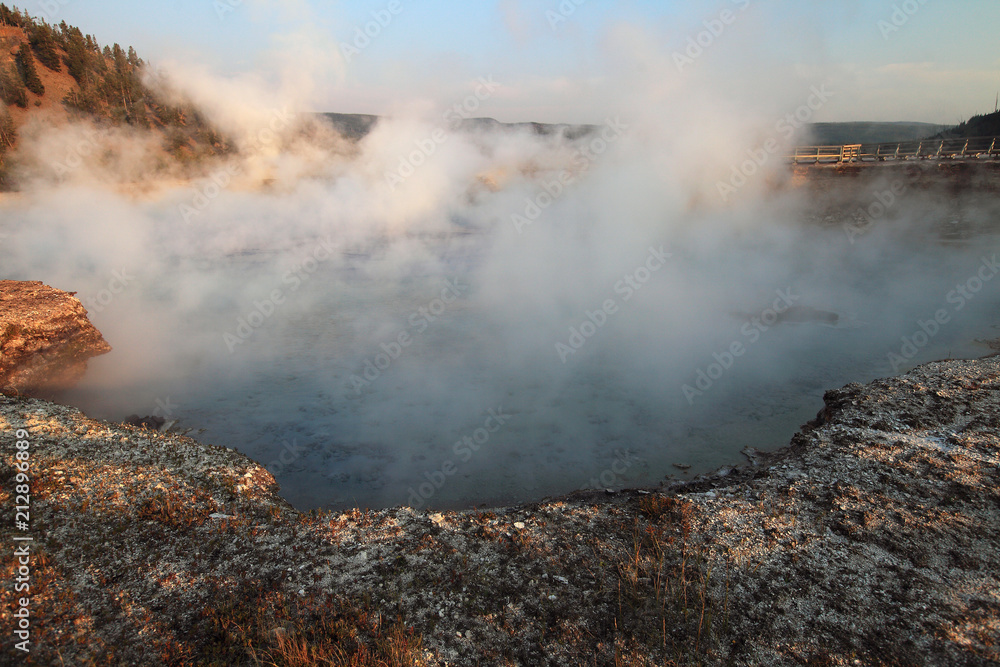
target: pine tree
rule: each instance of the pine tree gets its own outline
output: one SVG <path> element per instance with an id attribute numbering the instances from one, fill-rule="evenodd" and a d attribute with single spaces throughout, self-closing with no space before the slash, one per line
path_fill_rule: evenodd
<path id="1" fill-rule="evenodd" d="M 116 72 L 122 77 L 127 72 L 127 58 L 125 53 L 119 45 L 118 43 L 114 43 L 112 50 L 112 60 L 113 60 Z"/>
<path id="2" fill-rule="evenodd" d="M 28 30 L 29 42 L 39 61 L 49 69 L 56 72 L 61 72 L 61 61 L 56 49 L 56 40 L 52 28 L 44 21 L 30 23 Z"/>
<path id="3" fill-rule="evenodd" d="M 63 103 L 67 108 L 91 115 L 97 115 L 102 109 L 101 102 L 92 90 L 88 89 L 82 89 L 79 91 L 71 90 L 64 98 Z"/>
<path id="4" fill-rule="evenodd" d="M 82 32 L 75 28 L 70 28 L 70 32 L 66 37 L 66 55 L 63 59 L 71 76 L 82 86 L 86 85 L 88 78 L 89 63 L 88 52 Z"/>
<path id="5" fill-rule="evenodd" d="M 44 95 L 45 89 L 34 65 L 34 59 L 29 48 L 23 43 L 14 57 L 20 75 L 27 89 L 39 96 Z"/>
<path id="6" fill-rule="evenodd" d="M 217 152 L 226 149 L 226 140 L 212 130 L 196 110 L 169 105 L 144 84 L 142 74 L 146 66 L 133 47 L 102 47 L 93 35 L 84 35 L 81 30 L 62 21 L 57 26 L 0 3 L 0 25 L 21 27 L 28 36 L 28 44 L 21 44 L 13 60 L 0 66 L 0 148 L 14 144 L 13 121 L 4 126 L 6 105 L 15 104 L 26 108 L 29 101 L 28 90 L 40 96 L 46 92 L 34 60 L 59 73 L 64 65 L 77 83 L 62 99 L 64 106 L 75 113 L 146 128 L 154 128 L 165 134 L 167 148 L 183 159 L 196 158 L 204 151 Z M 0 173 L 0 187 L 4 176 Z M 4 167 L 0 159 L 0 172 Z"/>
<path id="7" fill-rule="evenodd" d="M 24 27 L 25 22 L 20 13 L 20 11 L 15 8 L 13 11 L 4 4 L 0 3 L 0 24 L 16 27 Z"/>
<path id="8" fill-rule="evenodd" d="M 27 95 L 27 91 L 19 75 L 14 71 L 5 67 L 0 67 L 0 99 L 7 104 L 14 104 L 22 108 L 26 108 L 28 100 Z"/>
<path id="9" fill-rule="evenodd" d="M 16 140 L 17 134 L 13 119 L 5 106 L 0 106 L 0 156 L 9 148 L 13 147 Z"/>
<path id="10" fill-rule="evenodd" d="M 137 99 L 131 108 L 129 122 L 133 125 L 144 128 L 150 128 L 150 121 L 147 113 L 144 99 Z"/>
<path id="11" fill-rule="evenodd" d="M 0 189 L 6 189 L 9 185 L 7 176 L 8 164 L 5 155 L 8 149 L 13 147 L 16 140 L 16 127 L 5 105 L 0 105 Z"/>

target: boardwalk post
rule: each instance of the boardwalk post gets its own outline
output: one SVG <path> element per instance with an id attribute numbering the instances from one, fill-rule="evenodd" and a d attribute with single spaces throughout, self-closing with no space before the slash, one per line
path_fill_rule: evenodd
<path id="1" fill-rule="evenodd" d="M 1000 137 L 986 137 L 974 137 L 950 139 L 912 141 L 890 143 L 870 144 L 870 148 L 866 151 L 865 144 L 850 144 L 815 146 L 797 146 L 784 158 L 795 165 L 804 164 L 829 164 L 864 163 L 866 156 L 877 162 L 896 161 L 907 161 L 912 158 L 917 160 L 970 159 L 978 159 L 983 155 L 985 146 L 989 146 L 985 151 L 986 155 L 1000 160 Z M 926 153 L 923 147 L 927 144 Z M 937 148 L 933 147 L 937 140 Z"/>

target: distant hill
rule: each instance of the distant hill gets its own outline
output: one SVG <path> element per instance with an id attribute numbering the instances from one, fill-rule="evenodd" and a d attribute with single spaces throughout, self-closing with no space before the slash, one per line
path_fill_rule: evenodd
<path id="1" fill-rule="evenodd" d="M 470 132 L 497 131 L 521 131 L 528 130 L 540 136 L 547 136 L 561 133 L 567 139 L 572 140 L 590 133 L 598 126 L 591 125 L 551 124 L 532 122 L 505 123 L 486 117 L 462 119 L 458 124 L 458 130 Z M 379 115 L 331 113 L 319 114 L 325 118 L 344 136 L 355 141 L 364 137 L 374 128 L 381 118 Z"/>
<path id="2" fill-rule="evenodd" d="M 931 139 L 950 139 L 1000 136 L 1000 111 L 988 114 L 976 115 L 956 126 L 951 126 L 914 122 L 864 122 L 820 123 L 812 124 L 807 127 L 809 141 L 819 145 L 829 145 L 890 143 Z"/>
<path id="3" fill-rule="evenodd" d="M 1000 111 L 988 114 L 975 116 L 957 126 L 946 129 L 933 137 L 944 139 L 982 137 L 993 137 L 1000 136 Z"/>
<path id="4" fill-rule="evenodd" d="M 465 131 L 499 130 L 504 131 L 518 131 L 529 130 L 538 136 L 547 136 L 561 134 L 565 139 L 573 140 L 593 132 L 599 126 L 593 125 L 577 125 L 562 123 L 555 124 L 532 122 L 504 123 L 488 117 L 463 119 L 458 128 Z"/>
<path id="5" fill-rule="evenodd" d="M 917 122 L 832 122 L 830 123 L 815 123 L 807 126 L 807 141 L 819 145 L 869 144 L 898 142 L 920 140 L 945 130 L 949 126 Z"/>
<path id="6" fill-rule="evenodd" d="M 806 132 L 800 142 L 822 145 L 836 145 L 858 143 L 887 143 L 918 140 L 946 130 L 949 126 L 920 122 L 835 122 L 810 124 L 806 128 Z M 552 124 L 533 122 L 505 123 L 486 117 L 464 119 L 459 124 L 459 129 L 470 132 L 493 131 L 530 131 L 541 136 L 560 134 L 571 141 L 595 131 L 596 125 Z M 368 134 L 380 120 L 380 116 L 365 114 L 322 113 L 324 117 L 344 136 L 353 140 L 359 140 Z"/>
<path id="7" fill-rule="evenodd" d="M 377 123 L 379 119 L 377 115 L 361 114 L 355 114 L 333 113 L 332 112 L 319 114 L 328 120 L 341 135 L 352 140 L 357 140 L 367 135 Z"/>

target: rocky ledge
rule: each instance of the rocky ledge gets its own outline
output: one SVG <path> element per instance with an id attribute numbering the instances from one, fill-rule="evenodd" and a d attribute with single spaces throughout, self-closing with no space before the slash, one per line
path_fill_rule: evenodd
<path id="1" fill-rule="evenodd" d="M 73 294 L 57 290 L 40 282 L 0 281 L 0 391 L 32 395 L 45 395 L 74 385 L 84 374 L 89 358 L 109 352 L 111 348 L 87 317 L 87 310 Z"/>
<path id="2" fill-rule="evenodd" d="M 18 564 L 10 551 L 2 558 L 0 592 L 5 628 L 23 597 L 30 597 L 30 661 L 40 664 L 662 665 L 667 664 L 799 665 L 924 664 L 1000 664 L 1000 359 L 929 363 L 902 376 L 827 392 L 825 409 L 780 452 L 748 452 L 751 463 L 668 488 L 610 493 L 582 493 L 534 505 L 436 514 L 408 509 L 299 514 L 283 501 L 267 470 L 236 452 L 172 434 L 91 420 L 77 410 L 29 398 L 0 397 L 0 500 L 8 509 L 29 499 L 17 498 L 16 441 L 26 442 L 31 524 L 26 529 L 4 521 L 3 543 L 30 546 L 30 591 L 14 592 Z M 21 655 L 8 632 L 3 651 Z"/>

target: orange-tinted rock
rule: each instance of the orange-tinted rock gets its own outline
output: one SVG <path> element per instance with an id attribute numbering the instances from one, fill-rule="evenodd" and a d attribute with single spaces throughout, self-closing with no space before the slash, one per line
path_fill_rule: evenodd
<path id="1" fill-rule="evenodd" d="M 70 293 L 55 289 L 37 281 L 0 281 L 0 391 L 31 395 L 42 395 L 73 386 L 85 374 L 88 359 L 109 352 L 112 348 L 88 319 L 87 312 L 81 302 Z"/>

